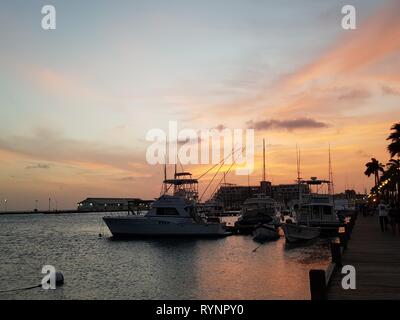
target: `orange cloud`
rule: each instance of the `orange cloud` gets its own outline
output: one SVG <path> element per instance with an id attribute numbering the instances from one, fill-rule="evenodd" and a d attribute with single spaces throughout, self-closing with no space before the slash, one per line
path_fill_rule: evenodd
<path id="1" fill-rule="evenodd" d="M 357 71 L 381 60 L 387 56 L 397 52 L 400 48 L 400 21 L 399 17 L 400 7 L 400 2 L 394 1 L 391 5 L 383 8 L 358 27 L 358 29 L 351 31 L 343 31 L 349 34 L 340 39 L 326 54 L 316 61 L 297 72 L 288 79 L 287 83 L 291 85 L 300 85 L 308 81 L 326 76 L 332 77 Z"/>

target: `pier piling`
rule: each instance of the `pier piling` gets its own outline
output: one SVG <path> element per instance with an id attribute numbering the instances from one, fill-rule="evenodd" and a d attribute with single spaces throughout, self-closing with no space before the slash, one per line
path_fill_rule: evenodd
<path id="1" fill-rule="evenodd" d="M 344 226 L 338 228 L 338 237 L 330 242 L 331 256 L 331 262 L 326 270 L 317 269 L 313 269 L 309 271 L 310 290 L 311 294 L 311 300 L 326 300 L 327 296 L 328 288 L 332 278 L 336 270 L 341 269 L 343 265 L 342 261 L 342 257 L 343 251 L 347 249 L 349 239 L 355 223 L 356 215 L 354 215 L 350 221 L 346 222 Z"/>
<path id="2" fill-rule="evenodd" d="M 315 270 L 313 269 L 309 271 L 310 286 L 311 294 L 311 300 L 326 300 L 327 296 L 326 277 L 325 271 L 323 270 Z"/>

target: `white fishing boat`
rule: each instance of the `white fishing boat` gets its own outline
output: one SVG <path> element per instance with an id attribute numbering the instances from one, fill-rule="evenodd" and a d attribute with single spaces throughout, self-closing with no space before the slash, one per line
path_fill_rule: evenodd
<path id="1" fill-rule="evenodd" d="M 313 239 L 318 237 L 322 234 L 328 234 L 336 232 L 342 224 L 339 220 L 335 212 L 334 207 L 333 198 L 330 193 L 326 194 L 311 193 L 304 197 L 302 197 L 296 215 L 296 223 L 286 223 L 281 226 L 285 234 L 286 240 L 289 242 L 294 242 Z M 312 185 L 320 186 L 324 184 L 330 184 L 330 181 L 317 179 L 316 177 L 312 177 L 310 180 L 302 181 L 300 183 L 306 183 L 311 186 Z"/>
<path id="2" fill-rule="evenodd" d="M 175 174 L 174 179 L 164 179 L 164 194 L 157 199 L 152 205 L 149 211 L 144 215 L 109 216 L 103 217 L 103 219 L 113 236 L 118 237 L 170 236 L 199 236 L 216 237 L 229 235 L 230 233 L 226 231 L 226 223 L 208 222 L 201 217 L 197 211 L 197 202 L 198 194 L 197 187 L 198 181 L 192 178 L 190 173 L 185 172 L 183 173 Z M 167 192 L 173 189 L 173 194 L 168 196 Z"/>
<path id="3" fill-rule="evenodd" d="M 300 177 L 300 151 L 296 148 L 297 162 L 297 171 L 298 175 L 297 179 L 299 186 L 299 201 L 297 207 L 295 224 L 291 219 L 281 226 L 288 242 L 295 242 L 314 239 L 322 235 L 328 235 L 336 233 L 338 229 L 342 224 L 337 215 L 334 207 L 333 188 L 333 175 L 332 170 L 330 148 L 329 149 L 329 180 L 321 180 L 316 177 L 312 177 L 308 180 L 302 180 Z M 302 195 L 300 184 L 307 184 L 311 190 L 310 194 Z M 325 186 L 327 189 L 323 190 Z"/>

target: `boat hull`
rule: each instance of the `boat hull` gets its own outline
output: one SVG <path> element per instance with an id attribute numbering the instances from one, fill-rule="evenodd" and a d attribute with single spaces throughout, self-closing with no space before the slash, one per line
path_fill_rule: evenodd
<path id="1" fill-rule="evenodd" d="M 297 242 L 310 240 L 319 237 L 321 233 L 321 229 L 318 227 L 312 227 L 295 224 L 290 223 L 288 224 L 283 224 L 282 226 L 283 232 L 284 230 L 285 237 L 288 242 Z"/>
<path id="2" fill-rule="evenodd" d="M 114 237 L 167 237 L 171 236 L 198 237 L 222 237 L 231 234 L 225 230 L 225 224 L 215 223 L 198 223 L 188 222 L 184 220 L 182 221 L 172 222 L 163 220 L 138 218 L 132 217 L 104 217 L 103 219 Z"/>
<path id="3" fill-rule="evenodd" d="M 259 226 L 253 231 L 254 240 L 259 242 L 270 241 L 276 240 L 280 238 L 279 234 L 276 229 L 272 226 Z"/>
<path id="4" fill-rule="evenodd" d="M 280 221 L 278 217 L 274 217 L 267 215 L 259 215 L 257 216 L 250 216 L 242 217 L 237 221 L 235 222 L 235 226 L 239 232 L 239 233 L 244 234 L 252 234 L 257 227 L 262 224 L 272 224 L 276 226 L 280 226 Z"/>
<path id="5" fill-rule="evenodd" d="M 337 221 L 328 221 L 322 222 L 314 221 L 310 221 L 310 222 L 302 224 L 303 223 L 299 223 L 299 225 L 304 225 L 315 228 L 319 228 L 320 230 L 320 236 L 325 237 L 337 236 L 339 228 L 344 226 L 345 225 L 343 222 Z"/>

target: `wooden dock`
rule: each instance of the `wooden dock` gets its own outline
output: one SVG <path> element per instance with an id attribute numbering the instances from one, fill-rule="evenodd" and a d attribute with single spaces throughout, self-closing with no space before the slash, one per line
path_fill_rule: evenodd
<path id="1" fill-rule="evenodd" d="M 386 233 L 381 232 L 377 216 L 369 217 L 364 217 L 359 215 L 348 245 L 348 249 L 344 251 L 342 258 L 342 264 L 355 266 L 356 272 L 356 290 L 344 290 L 341 285 L 343 276 L 339 270 L 333 273 L 327 295 L 328 299 L 351 300 L 377 299 L 381 300 L 394 299 L 400 299 L 400 237 L 399 233 L 393 234 L 390 227 Z"/>

